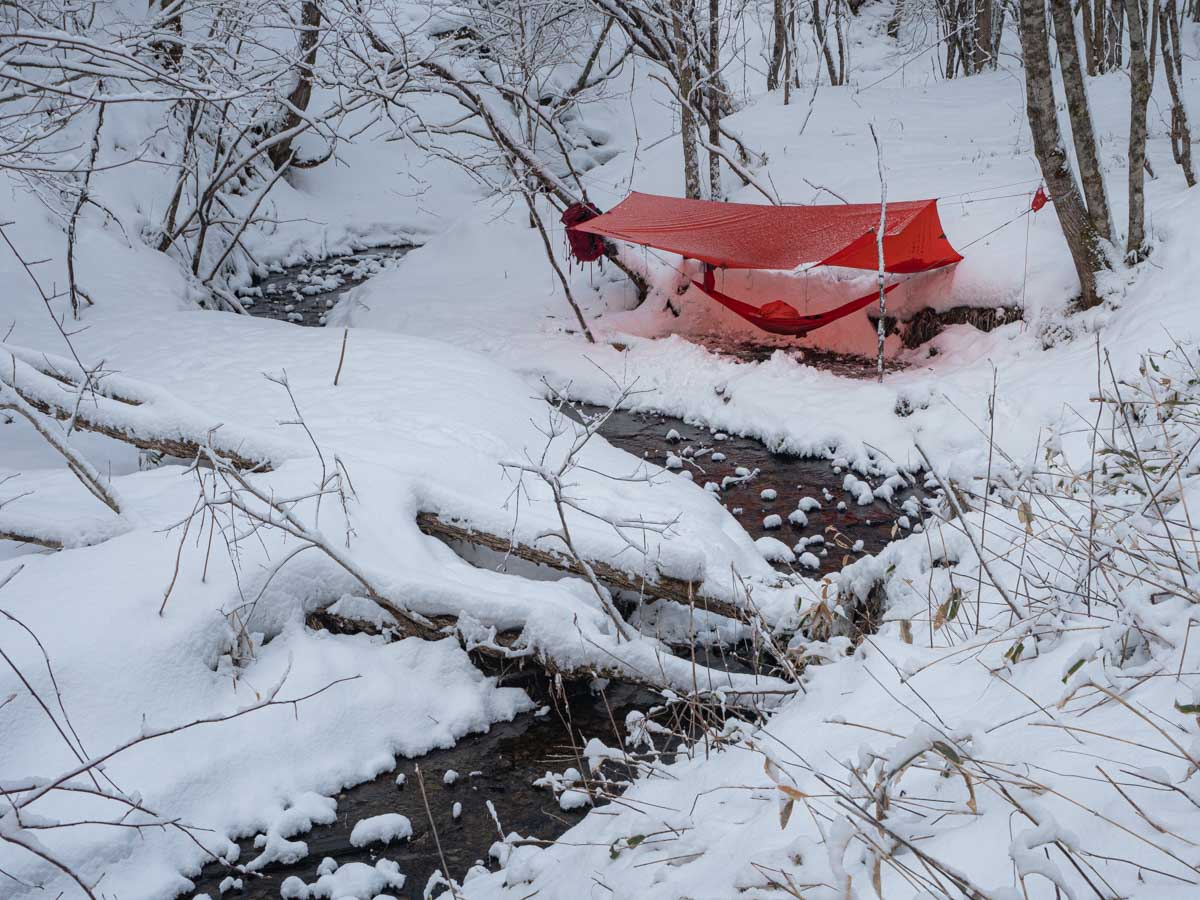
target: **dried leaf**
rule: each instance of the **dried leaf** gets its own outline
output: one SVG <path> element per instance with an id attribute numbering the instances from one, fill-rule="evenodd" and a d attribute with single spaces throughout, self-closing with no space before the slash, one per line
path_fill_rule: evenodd
<path id="1" fill-rule="evenodd" d="M 1024 526 L 1027 534 L 1033 534 L 1032 524 L 1033 522 L 1033 514 L 1029 503 L 1025 500 L 1021 500 L 1017 511 L 1018 519 Z"/>

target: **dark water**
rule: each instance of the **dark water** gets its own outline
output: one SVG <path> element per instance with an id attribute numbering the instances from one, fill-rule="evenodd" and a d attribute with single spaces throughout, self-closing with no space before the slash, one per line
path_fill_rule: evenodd
<path id="1" fill-rule="evenodd" d="M 921 495 L 913 484 L 896 492 L 890 502 L 878 498 L 866 505 L 859 505 L 855 496 L 842 489 L 847 470 L 828 460 L 774 453 L 758 440 L 726 434 L 709 427 L 690 425 L 680 419 L 659 414 L 617 410 L 600 431 L 613 445 L 663 466 L 673 456 L 698 485 L 713 484 L 724 488 L 714 492 L 753 538 L 774 537 L 793 549 L 801 540 L 812 542 L 802 549 L 815 555 L 820 569 L 780 562 L 777 567 L 809 574 L 836 570 L 861 555 L 876 553 L 904 530 L 896 524 L 904 512 L 900 507 L 907 500 L 919 501 Z M 806 524 L 789 521 L 789 515 L 807 497 L 821 505 L 806 512 Z M 765 527 L 763 520 L 777 514 L 782 521 L 778 528 Z M 596 407 L 581 407 L 585 415 L 600 412 Z M 775 499 L 764 499 L 763 491 L 775 491 Z M 907 515 L 910 526 L 917 523 L 918 515 Z M 877 486 L 881 479 L 870 478 L 870 486 Z M 738 471 L 753 473 L 739 478 Z M 716 461 L 714 453 L 725 457 Z"/>
<path id="2" fill-rule="evenodd" d="M 446 870 L 457 881 L 477 862 L 489 864 L 488 849 L 502 838 L 486 803 L 491 802 L 505 834 L 517 832 L 524 838 L 552 840 L 582 819 L 590 806 L 563 810 L 551 790 L 532 785 L 548 772 L 560 773 L 569 768 L 588 773 L 581 751 L 589 738 L 598 738 L 611 748 L 623 747 L 627 713 L 651 709 L 657 698 L 644 690 L 612 684 L 597 692 L 584 684 L 567 684 L 563 693 L 555 693 L 541 676 L 523 685 L 542 709 L 493 726 L 487 733 L 466 736 L 450 749 L 433 751 L 416 760 L 399 760 L 395 770 L 336 795 L 338 822 L 292 838 L 306 841 L 310 855 L 294 865 L 270 865 L 257 874 L 243 874 L 212 864 L 182 898 L 205 892 L 214 900 L 220 895 L 220 883 L 228 876 L 242 879 L 242 889 L 229 891 L 224 896 L 278 900 L 283 882 L 292 875 L 311 885 L 318 878 L 317 870 L 327 856 L 339 864 L 364 863 L 373 866 L 381 858 L 395 861 L 406 878 L 403 888 L 385 891 L 398 898 L 420 898 L 431 875 Z M 414 832 L 409 840 L 354 848 L 349 839 L 354 825 L 362 818 L 395 812 L 409 817 Z M 632 776 L 624 762 L 609 765 L 588 780 L 593 789 L 616 790 Z M 649 754 L 643 751 L 637 759 L 670 759 L 671 744 Z M 243 863 L 258 855 L 251 839 L 241 841 Z M 447 785 L 445 775 L 453 769 L 458 778 Z M 461 814 L 454 816 L 454 804 L 461 804 Z M 698 661 L 704 663 L 708 655 L 701 650 Z M 401 773 L 405 784 L 395 783 Z"/>
<path id="3" fill-rule="evenodd" d="M 434 751 L 416 760 L 398 760 L 396 770 L 338 794 L 338 822 L 292 838 L 307 842 L 310 855 L 294 865 L 274 865 L 253 876 L 210 865 L 186 897 L 205 892 L 215 900 L 227 875 L 242 878 L 242 889 L 225 893 L 225 897 L 279 898 L 282 881 L 294 875 L 311 884 L 323 859 L 372 865 L 382 857 L 397 862 L 406 879 L 403 889 L 390 888 L 388 893 L 401 898 L 421 898 L 430 876 L 445 869 L 458 881 L 478 862 L 494 867 L 487 852 L 501 838 L 486 802 L 491 800 L 504 832 L 545 840 L 555 840 L 583 817 L 588 807 L 563 811 L 551 791 L 532 784 L 547 773 L 573 768 L 588 772 L 578 754 L 589 738 L 598 738 L 611 748 L 624 746 L 627 714 L 649 712 L 660 699 L 649 692 L 615 684 L 598 693 L 585 684 L 569 684 L 556 694 L 543 677 L 518 672 L 517 681 L 543 709 L 494 726 L 487 733 L 466 736 L 452 749 Z M 874 499 L 864 506 L 842 488 L 845 471 L 836 471 L 832 461 L 775 454 L 760 442 L 657 414 L 616 411 L 601 431 L 611 443 L 643 458 L 689 471 L 699 486 L 712 482 L 721 501 L 753 537 L 773 536 L 790 548 L 805 540 L 818 569 L 780 561 L 776 566 L 812 575 L 835 570 L 864 553 L 878 552 L 892 538 L 904 499 L 919 499 L 909 486 L 890 502 Z M 255 314 L 315 325 L 340 294 L 410 249 L 387 248 L 278 272 L 259 283 L 263 296 L 250 310 Z M 349 843 L 351 829 L 362 818 L 397 812 L 410 819 L 414 831 L 410 840 L 357 848 Z M 745 671 L 747 664 L 719 650 L 698 649 L 698 663 Z M 624 765 L 608 763 L 601 776 L 616 780 L 608 788 L 617 791 L 630 774 Z M 808 511 L 805 525 L 787 519 L 806 497 L 821 505 Z M 837 364 L 865 376 L 874 372 L 869 363 L 838 358 Z M 252 835 L 242 842 L 242 862 L 256 857 Z M 767 527 L 763 520 L 775 514 L 782 520 L 778 528 Z M 669 741 L 657 751 L 668 756 L 679 744 Z M 443 780 L 448 769 L 460 774 L 451 785 Z M 594 414 L 597 409 L 580 406 L 576 415 Z M 736 353 L 754 359 L 753 352 L 740 347 Z M 402 788 L 395 783 L 398 774 L 405 776 Z"/>
<path id="4" fill-rule="evenodd" d="M 240 292 L 239 298 L 249 313 L 255 316 L 314 326 L 323 326 L 327 315 L 342 294 L 396 262 L 414 248 L 408 245 L 375 248 L 312 263 L 306 263 L 284 268 L 257 279 L 251 287 Z"/>

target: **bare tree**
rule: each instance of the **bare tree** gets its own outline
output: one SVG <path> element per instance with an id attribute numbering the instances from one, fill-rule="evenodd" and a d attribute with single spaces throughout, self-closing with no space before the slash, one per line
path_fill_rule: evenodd
<path id="1" fill-rule="evenodd" d="M 294 132 L 301 123 L 308 108 L 312 95 L 315 64 L 319 47 L 322 12 L 320 3 L 315 0 L 303 0 L 298 28 L 298 62 L 295 73 L 296 83 L 284 101 L 284 111 L 279 124 L 279 131 L 290 136 L 273 144 L 268 151 L 271 163 L 277 169 L 283 168 L 291 161 Z"/>
<path id="2" fill-rule="evenodd" d="M 1109 266 L 1103 245 L 1104 239 L 1096 227 L 1094 219 L 1080 193 L 1059 126 L 1052 77 L 1045 0 L 1021 0 L 1019 32 L 1024 57 L 1027 106 L 1027 113 L 1036 156 L 1049 190 L 1080 281 L 1081 291 L 1080 305 L 1085 309 L 1100 303 L 1096 279 L 1096 272 Z"/>
<path id="3" fill-rule="evenodd" d="M 971 69 L 976 73 L 984 71 L 995 64 L 993 28 L 994 9 L 993 0 L 974 0 L 975 8 L 975 18 L 971 36 L 970 57 Z"/>
<path id="4" fill-rule="evenodd" d="M 1171 136 L 1173 157 L 1180 166 L 1189 187 L 1196 185 L 1196 179 L 1192 164 L 1190 127 L 1186 107 L 1181 93 L 1182 71 L 1182 52 L 1179 37 L 1179 18 L 1175 0 L 1166 0 L 1165 4 L 1159 7 L 1158 17 L 1161 51 L 1164 63 L 1164 69 L 1172 100 L 1171 121 Z"/>
<path id="5" fill-rule="evenodd" d="M 708 50 L 707 83 L 708 142 L 710 146 L 721 146 L 720 126 L 721 110 L 721 100 L 720 7 L 719 0 L 709 0 L 708 15 Z M 721 178 L 720 158 L 718 154 L 709 151 L 708 155 L 709 169 L 709 189 L 710 199 L 719 200 L 723 197 Z"/>
<path id="6" fill-rule="evenodd" d="M 1109 204 L 1098 153 L 1087 91 L 1077 49 L 1073 14 L 1070 0 L 1050 0 L 1049 4 L 1058 50 L 1058 58 L 1083 192 L 1092 226 L 1104 241 L 1113 241 L 1114 235 Z"/>
<path id="7" fill-rule="evenodd" d="M 680 96 L 680 129 L 682 146 L 685 194 L 689 199 L 698 199 L 702 196 L 696 133 L 696 116 L 692 103 L 696 79 L 694 62 L 695 54 L 688 38 L 688 25 L 693 19 L 695 12 L 694 0 L 669 0 L 673 49 Z"/>
<path id="8" fill-rule="evenodd" d="M 767 72 L 767 90 L 776 90 L 780 85 L 780 77 L 784 62 L 784 58 L 788 45 L 788 13 L 791 0 L 773 0 L 771 20 L 772 30 L 772 47 Z"/>
<path id="9" fill-rule="evenodd" d="M 1130 99 L 1131 104 L 1128 161 L 1129 219 L 1126 246 L 1126 258 L 1130 261 L 1138 261 L 1145 253 L 1145 213 L 1144 184 L 1146 161 L 1147 121 L 1147 106 L 1151 91 L 1151 69 L 1152 57 L 1148 58 L 1141 0 L 1127 0 L 1125 6 L 1129 23 Z"/>

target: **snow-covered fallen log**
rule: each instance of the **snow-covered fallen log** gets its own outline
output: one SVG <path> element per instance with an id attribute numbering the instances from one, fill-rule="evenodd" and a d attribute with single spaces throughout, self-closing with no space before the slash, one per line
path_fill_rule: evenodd
<path id="1" fill-rule="evenodd" d="M 254 608 L 276 574 L 304 550 L 314 549 L 354 581 L 359 593 L 387 615 L 391 628 L 400 635 L 435 640 L 454 635 L 470 651 L 502 659 L 529 659 L 556 675 L 575 678 L 603 677 L 676 693 L 714 695 L 739 705 L 768 705 L 795 692 L 796 686 L 780 678 L 715 670 L 674 654 L 660 639 L 639 633 L 622 619 L 613 623 L 605 589 L 574 591 L 502 573 L 478 570 L 461 560 L 460 570 L 435 581 L 401 574 L 359 558 L 352 549 L 333 540 L 297 510 L 309 498 L 277 493 L 209 450 L 204 453 L 212 474 L 201 481 L 202 497 L 196 511 L 206 511 L 231 543 L 248 530 L 280 532 L 293 540 L 293 548 L 274 565 L 250 606 Z M 529 605 L 511 602 L 513 591 L 531 595 L 540 590 L 559 596 L 568 603 L 554 603 L 551 595 Z M 337 494 L 343 488 L 336 474 L 320 487 L 320 494 Z"/>
<path id="2" fill-rule="evenodd" d="M 194 458 L 203 446 L 211 446 L 237 468 L 268 471 L 290 453 L 288 445 L 265 434 L 220 421 L 152 385 L 120 375 L 84 370 L 75 361 L 4 343 L 0 345 L 0 352 L 8 358 L 0 368 L 0 383 L 13 390 L 20 399 L 39 412 L 67 422 L 71 428 L 95 432 L 138 447 L 182 458 Z"/>
<path id="3" fill-rule="evenodd" d="M 700 591 L 694 583 L 660 573 L 639 573 L 602 560 L 587 560 L 586 563 L 605 584 L 652 599 L 668 600 L 741 622 L 750 619 L 750 611 L 745 607 Z M 421 512 L 417 518 L 418 527 L 426 534 L 451 542 L 460 542 L 514 556 L 528 562 L 579 575 L 585 575 L 584 567 L 566 554 L 516 541 L 509 537 L 479 529 L 466 522 L 431 512 Z"/>

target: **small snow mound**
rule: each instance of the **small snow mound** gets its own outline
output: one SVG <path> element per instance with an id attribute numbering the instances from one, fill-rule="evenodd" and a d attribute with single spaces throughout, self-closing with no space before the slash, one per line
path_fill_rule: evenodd
<path id="1" fill-rule="evenodd" d="M 331 900 L 343 900 L 348 897 L 357 900 L 372 900 L 389 888 L 402 888 L 406 877 L 401 874 L 397 862 L 381 858 L 373 867 L 365 863 L 357 862 L 346 863 L 330 873 L 321 876 L 315 884 L 308 886 L 306 896 L 310 898 L 327 898 Z"/>
<path id="2" fill-rule="evenodd" d="M 352 830 L 349 843 L 356 847 L 362 847 L 375 842 L 389 843 L 393 840 L 409 839 L 413 833 L 411 822 L 406 816 L 396 813 L 388 813 L 363 819 L 357 822 Z"/>
<path id="3" fill-rule="evenodd" d="M 755 542 L 756 547 L 763 558 L 770 562 L 792 563 L 796 557 L 792 550 L 780 540 L 767 536 L 758 538 Z"/>
<path id="4" fill-rule="evenodd" d="M 766 488 L 760 492 L 760 498 L 764 501 L 770 502 L 776 500 L 778 496 L 778 492 L 772 488 Z"/>
<path id="5" fill-rule="evenodd" d="M 459 774 L 455 769 L 450 769 L 445 772 L 443 779 L 443 783 L 446 785 L 452 785 L 459 779 Z"/>
<path id="6" fill-rule="evenodd" d="M 820 562 L 817 556 L 810 552 L 804 552 L 799 556 L 798 561 L 801 566 L 807 568 L 815 570 L 820 568 Z"/>
<path id="7" fill-rule="evenodd" d="M 794 526 L 802 528 L 808 525 L 808 518 L 806 513 L 801 509 L 797 509 L 788 514 L 788 521 Z"/>
<path id="8" fill-rule="evenodd" d="M 781 516 L 777 514 L 772 514 L 764 517 L 762 524 L 763 528 L 767 530 L 772 530 L 779 529 L 782 525 L 783 520 Z"/>
<path id="9" fill-rule="evenodd" d="M 683 438 L 679 431 L 672 427 L 666 434 L 665 437 L 666 441 L 674 443 L 680 442 Z"/>

